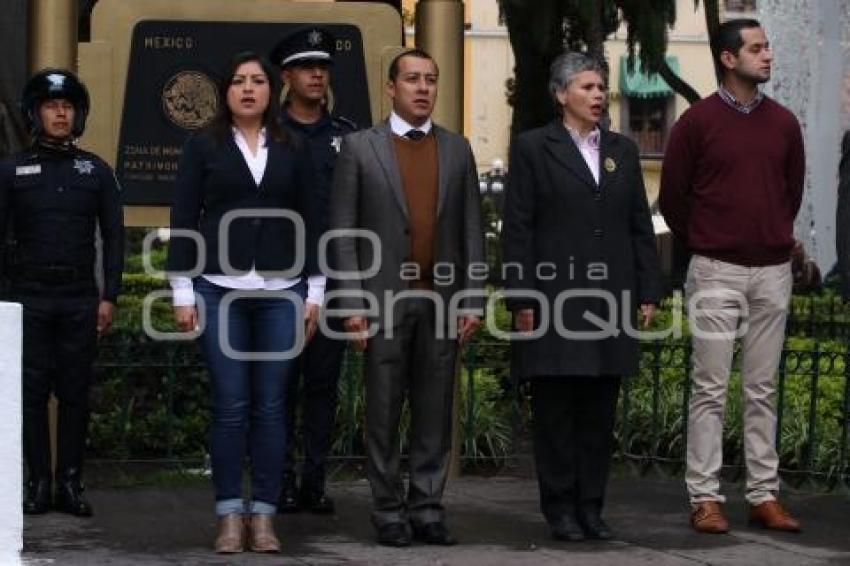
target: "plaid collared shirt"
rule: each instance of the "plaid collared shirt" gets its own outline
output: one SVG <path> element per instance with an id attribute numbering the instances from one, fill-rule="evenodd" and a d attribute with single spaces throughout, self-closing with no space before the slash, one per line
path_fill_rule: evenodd
<path id="1" fill-rule="evenodd" d="M 764 94 L 761 90 L 757 90 L 755 97 L 747 103 L 742 103 L 728 90 L 722 85 L 719 86 L 718 93 L 721 99 L 728 105 L 741 113 L 748 114 L 760 105 L 764 98 Z"/>

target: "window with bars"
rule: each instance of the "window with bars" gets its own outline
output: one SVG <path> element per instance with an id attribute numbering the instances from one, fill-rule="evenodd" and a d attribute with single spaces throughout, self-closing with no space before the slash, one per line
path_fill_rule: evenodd
<path id="1" fill-rule="evenodd" d="M 624 133 L 633 139 L 638 146 L 641 155 L 648 157 L 659 157 L 663 152 L 668 132 L 673 101 L 673 96 L 643 98 L 630 96 L 626 98 L 627 104 L 625 115 Z"/>
<path id="2" fill-rule="evenodd" d="M 756 0 L 725 0 L 724 5 L 726 12 L 752 12 L 756 11 Z"/>

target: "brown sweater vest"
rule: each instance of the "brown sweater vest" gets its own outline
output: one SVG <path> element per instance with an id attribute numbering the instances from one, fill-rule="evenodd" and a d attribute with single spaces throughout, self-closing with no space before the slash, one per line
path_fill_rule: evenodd
<path id="1" fill-rule="evenodd" d="M 393 139 L 404 192 L 406 196 L 410 221 L 410 245 L 411 255 L 407 261 L 418 264 L 421 281 L 411 283 L 413 288 L 431 288 L 433 279 L 432 275 L 434 248 L 434 241 L 438 198 L 439 166 L 436 139 L 432 131 L 418 142 L 393 134 Z"/>

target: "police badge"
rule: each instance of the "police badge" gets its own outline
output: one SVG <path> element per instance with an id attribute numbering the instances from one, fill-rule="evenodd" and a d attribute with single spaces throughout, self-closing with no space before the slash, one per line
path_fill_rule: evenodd
<path id="1" fill-rule="evenodd" d="M 77 170 L 79 174 L 83 174 L 90 175 L 94 168 L 94 164 L 91 160 L 87 159 L 74 159 L 73 168 Z"/>
<path id="2" fill-rule="evenodd" d="M 320 31 L 316 30 L 312 30 L 307 36 L 307 40 L 310 46 L 315 47 L 322 43 L 322 35 Z"/>

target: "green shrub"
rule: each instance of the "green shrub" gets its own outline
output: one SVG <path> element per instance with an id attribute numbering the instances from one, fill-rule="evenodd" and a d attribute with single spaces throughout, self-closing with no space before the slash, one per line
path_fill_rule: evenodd
<path id="1" fill-rule="evenodd" d="M 499 466 L 513 453 L 514 434 L 510 391 L 504 391 L 503 378 L 498 375 L 498 370 L 484 368 L 471 372 L 465 367 L 460 376 L 460 403 L 458 408 L 461 428 L 462 456 L 479 465 L 492 466 Z"/>
<path id="2" fill-rule="evenodd" d="M 168 288 L 166 280 L 137 272 L 124 274 L 124 289 L 113 330 L 102 345 L 101 366 L 93 391 L 90 449 L 95 456 L 110 458 L 198 457 L 203 453 L 208 422 L 208 383 L 194 344 L 154 343 L 141 332 L 144 298 L 151 292 Z M 832 290 L 793 299 L 783 386 L 780 444 L 781 466 L 791 470 L 815 469 L 829 479 L 843 472 L 840 461 L 845 395 L 844 358 L 847 346 L 843 329 L 850 321 L 847 310 Z M 658 310 L 651 329 L 660 330 L 680 322 L 683 335 L 666 337 L 661 343 L 643 343 L 639 374 L 625 381 L 616 428 L 617 442 L 627 454 L 680 461 L 685 451 L 685 405 L 689 382 L 689 331 L 679 299 L 669 297 Z M 483 326 L 463 354 L 459 402 L 462 454 L 471 465 L 498 466 L 517 450 L 518 435 L 528 434 L 529 406 L 517 392 L 511 379 L 509 343 L 491 337 Z M 365 454 L 365 403 L 360 354 L 349 352 L 339 386 L 340 399 L 332 453 L 345 456 Z M 728 395 L 723 445 L 726 463 L 742 463 L 742 407 L 739 354 L 736 350 Z M 150 320 L 157 330 L 174 331 L 170 302 L 164 298 L 151 304 Z M 496 328 L 510 329 L 510 314 L 499 301 L 493 314 Z M 409 414 L 405 408 L 399 438 L 402 451 L 406 451 Z M 809 412 L 815 370 L 817 374 L 814 430 Z M 165 255 L 164 246 L 153 251 L 153 263 L 161 268 Z M 142 264 L 137 254 L 127 262 L 135 269 Z"/>

